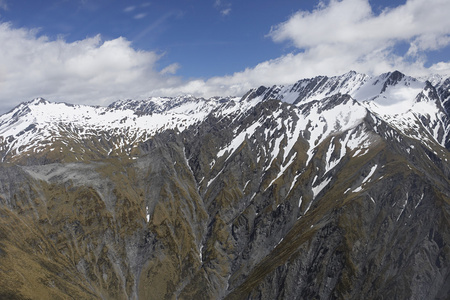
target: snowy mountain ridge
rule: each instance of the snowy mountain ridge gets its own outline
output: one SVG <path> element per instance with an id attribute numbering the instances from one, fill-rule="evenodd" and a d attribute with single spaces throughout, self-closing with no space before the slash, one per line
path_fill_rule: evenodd
<path id="1" fill-rule="evenodd" d="M 52 103 L 40 98 L 21 104 L 10 112 L 0 116 L 0 141 L 3 145 L 0 150 L 4 152 L 3 159 L 8 154 L 17 155 L 31 151 L 38 153 L 46 148 L 49 142 L 71 140 L 80 143 L 86 138 L 91 138 L 100 134 L 105 133 L 117 139 L 112 144 L 104 146 L 115 148 L 129 153 L 131 149 L 127 145 L 133 146 L 136 142 L 143 141 L 161 130 L 180 128 L 181 130 L 204 119 L 219 103 L 219 99 L 206 100 L 189 97 L 179 97 L 175 98 L 152 98 L 146 101 L 127 101 L 117 102 L 108 107 L 104 107 L 80 105 L 74 105 L 63 103 Z M 221 101 L 233 101 L 233 98 L 226 98 Z"/>
<path id="2" fill-rule="evenodd" d="M 421 81 L 403 74 L 397 71 L 372 77 L 352 71 L 340 76 L 330 77 L 322 76 L 301 80 L 292 85 L 267 88 L 263 87 L 249 91 L 244 97 L 215 97 L 208 99 L 185 96 L 171 98 L 167 97 L 155 97 L 144 100 L 124 100 L 115 102 L 107 107 L 99 107 L 58 103 L 52 103 L 40 98 L 22 104 L 0 117 L 0 150 L 3 160 L 33 153 L 38 153 L 47 149 L 58 151 L 51 143 L 58 141 L 62 144 L 59 151 L 70 143 L 82 145 L 85 139 L 106 134 L 107 142 L 101 143 L 99 150 L 102 155 L 110 155 L 114 153 L 131 153 L 138 143 L 146 140 L 158 132 L 169 129 L 183 130 L 204 120 L 210 114 L 238 117 L 260 102 L 271 99 L 280 100 L 299 108 L 298 118 L 303 120 L 301 126 L 295 129 L 297 134 L 308 130 L 313 139 L 311 148 L 333 132 L 355 126 L 369 113 L 375 117 L 387 122 L 405 135 L 431 143 L 436 142 L 443 146 L 449 141 L 450 126 L 445 110 L 435 87 L 428 81 Z M 345 102 L 339 107 L 328 100 L 331 96 L 348 94 L 352 99 Z M 435 80 L 442 85 L 446 80 Z M 70 145 L 69 150 L 73 151 L 75 145 Z M 242 134 L 236 140 L 243 140 Z M 284 122 L 281 117 L 280 124 Z"/>
<path id="3" fill-rule="evenodd" d="M 260 97 L 264 99 L 276 99 L 299 106 L 328 97 L 339 94 L 347 94 L 377 117 L 387 122 L 405 134 L 418 139 L 424 138 L 428 141 L 435 141 L 444 146 L 449 140 L 449 125 L 448 116 L 443 106 L 445 99 L 440 99 L 435 87 L 429 81 L 421 81 L 398 72 L 386 73 L 376 77 L 372 77 L 352 71 L 343 75 L 329 78 L 322 76 L 311 79 L 304 79 L 291 86 L 274 86 L 264 91 Z M 422 129 L 423 125 L 427 128 L 426 132 Z M 441 85 L 443 80 L 438 81 Z"/>

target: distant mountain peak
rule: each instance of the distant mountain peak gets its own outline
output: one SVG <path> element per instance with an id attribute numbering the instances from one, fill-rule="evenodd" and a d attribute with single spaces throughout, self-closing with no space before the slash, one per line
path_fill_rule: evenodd
<path id="1" fill-rule="evenodd" d="M 441 144 L 446 144 L 449 139 L 448 120 L 442 117 L 450 107 L 450 93 L 444 88 L 445 80 L 438 81 L 442 84 L 436 88 L 430 83 L 415 79 L 397 71 L 372 77 L 352 71 L 342 75 L 330 77 L 322 76 L 300 80 L 292 85 L 276 85 L 269 87 L 262 86 L 251 90 L 241 98 L 233 97 L 214 97 L 207 99 L 186 95 L 175 97 L 153 97 L 143 100 L 119 100 L 106 107 L 98 107 L 50 102 L 42 98 L 37 98 L 18 106 L 9 113 L 0 116 L 0 136 L 11 141 L 4 145 L 3 157 L 12 156 L 31 151 L 49 139 L 74 137 L 80 142 L 88 136 L 86 132 L 95 135 L 102 131 L 135 146 L 140 142 L 162 130 L 173 129 L 184 130 L 194 124 L 204 121 L 211 113 L 224 115 L 241 114 L 251 109 L 260 102 L 271 100 L 278 100 L 297 107 L 311 109 L 323 99 L 338 96 L 335 101 L 329 101 L 320 111 L 330 110 L 343 103 L 342 99 L 349 97 L 405 134 L 426 140 L 435 139 Z M 428 128 L 420 133 L 416 132 L 412 135 L 405 124 L 420 122 L 417 126 Z M 102 152 L 109 152 L 107 144 Z M 34 130 L 25 130 L 32 125 Z M 423 137 L 424 132 L 428 132 L 427 137 Z M 312 118 L 313 123 L 318 121 Z"/>
<path id="2" fill-rule="evenodd" d="M 30 102 L 33 104 L 45 104 L 49 103 L 48 101 L 41 97 L 39 97 L 34 99 Z"/>

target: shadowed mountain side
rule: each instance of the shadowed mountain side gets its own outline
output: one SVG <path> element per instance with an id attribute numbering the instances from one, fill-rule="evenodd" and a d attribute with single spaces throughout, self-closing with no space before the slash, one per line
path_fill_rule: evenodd
<path id="1" fill-rule="evenodd" d="M 421 81 L 396 72 L 373 77 L 350 72 L 341 76 L 304 79 L 291 86 L 262 87 L 250 91 L 243 98 L 156 98 L 140 101 L 119 101 L 106 108 L 58 104 L 39 99 L 23 104 L 0 118 L 0 153 L 3 160 L 0 166 L 0 299 L 418 299 L 448 299 L 450 283 L 450 168 L 447 79 L 439 78 L 434 82 Z"/>

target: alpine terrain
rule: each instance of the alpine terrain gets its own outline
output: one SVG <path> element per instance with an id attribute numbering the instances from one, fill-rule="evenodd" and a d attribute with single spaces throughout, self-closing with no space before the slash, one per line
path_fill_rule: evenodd
<path id="1" fill-rule="evenodd" d="M 352 72 L 340 76 L 303 79 L 292 85 L 255 88 L 242 97 L 217 97 L 206 99 L 189 96 L 118 101 L 107 107 L 100 107 L 52 103 L 40 98 L 22 104 L 0 117 L 0 299 L 450 299 L 450 77 L 413 78 L 397 71 L 374 77 Z"/>

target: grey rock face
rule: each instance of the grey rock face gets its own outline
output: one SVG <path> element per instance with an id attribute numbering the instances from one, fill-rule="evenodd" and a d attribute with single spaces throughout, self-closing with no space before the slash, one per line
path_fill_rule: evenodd
<path id="1" fill-rule="evenodd" d="M 260 88 L 249 92 L 241 101 L 215 99 L 219 104 L 201 121 L 181 130 L 175 127 L 162 130 L 135 145 L 124 145 L 133 150 L 108 155 L 106 149 L 116 137 L 113 133 L 86 137 L 81 151 L 86 159 L 78 162 L 69 161 L 70 151 L 51 152 L 15 158 L 14 164 L 6 160 L 0 167 L 0 298 L 33 299 L 71 298 L 88 299 L 448 299 L 450 282 L 450 169 L 448 148 L 442 142 L 448 134 L 448 117 L 419 115 L 411 125 L 411 132 L 371 110 L 341 90 L 353 91 L 352 84 L 363 84 L 368 78 L 351 72 L 341 77 L 322 77 L 301 81 L 289 88 L 297 94 L 287 103 L 279 100 L 288 96 L 286 87 Z M 445 86 L 426 85 L 416 101 L 434 101 L 445 109 Z M 148 116 L 156 108 L 164 113 L 164 104 L 139 102 L 114 103 L 109 109 L 127 110 L 127 106 Z M 406 78 L 402 73 L 394 72 L 379 77 L 387 90 Z M 172 110 L 185 101 L 205 101 L 181 98 L 168 104 Z M 312 99 L 318 94 L 326 94 L 326 98 Z"/>

